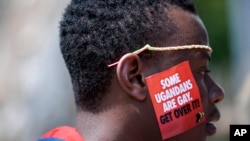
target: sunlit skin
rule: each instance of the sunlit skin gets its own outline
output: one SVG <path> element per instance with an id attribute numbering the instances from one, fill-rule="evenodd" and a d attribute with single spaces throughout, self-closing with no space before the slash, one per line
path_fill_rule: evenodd
<path id="1" fill-rule="evenodd" d="M 211 58 L 211 54 L 209 51 L 202 49 L 193 49 L 191 50 L 161 52 L 155 52 L 156 57 L 160 57 L 161 61 L 151 62 L 141 59 L 138 55 L 131 53 L 125 54 L 120 60 L 116 67 L 115 65 L 116 72 L 113 77 L 111 87 L 109 92 L 100 103 L 101 111 L 95 114 L 83 111 L 78 112 L 76 128 L 84 137 L 88 141 L 161 141 L 162 139 L 153 108 L 145 80 L 145 78 L 161 71 L 166 70 L 184 61 L 188 60 L 193 74 L 199 89 L 204 110 L 207 121 L 199 125 L 184 133 L 165 140 L 170 141 L 206 141 L 207 136 L 215 134 L 216 130 L 215 126 L 210 123 L 219 120 L 220 114 L 215 104 L 222 100 L 224 96 L 224 91 L 211 77 L 208 73 L 209 71 L 209 62 Z M 173 36 L 157 41 L 157 46 L 172 46 L 198 44 L 205 45 L 209 44 L 207 32 L 202 22 L 198 16 L 192 14 L 182 10 L 179 7 L 171 6 L 169 15 L 177 26 L 177 31 Z M 154 46 L 154 42 L 150 45 Z"/>

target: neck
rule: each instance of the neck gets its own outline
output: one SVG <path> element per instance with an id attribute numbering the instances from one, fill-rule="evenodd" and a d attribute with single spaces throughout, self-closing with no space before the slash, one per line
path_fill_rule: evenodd
<path id="1" fill-rule="evenodd" d="M 121 89 L 116 88 L 120 86 L 114 86 L 116 89 L 111 89 L 110 93 L 104 96 L 100 103 L 99 107 L 101 107 L 98 112 L 84 111 L 78 111 L 77 114 L 76 124 L 76 128 L 80 133 L 86 141 L 143 141 L 147 140 L 148 141 L 152 141 L 161 140 L 160 134 L 153 134 L 160 131 L 156 123 L 157 122 L 154 116 L 154 112 L 150 105 L 151 102 L 149 98 L 142 103 L 131 98 L 126 95 L 126 93 L 122 93 Z M 112 84 L 119 84 L 116 79 Z M 148 106 L 143 105 L 147 103 Z M 151 114 L 153 116 L 147 116 Z"/>
<path id="2" fill-rule="evenodd" d="M 124 113 L 124 107 L 120 106 L 115 106 L 104 110 L 97 113 L 92 113 L 84 111 L 78 112 L 77 116 L 76 127 L 77 129 L 84 138 L 85 140 L 90 141 L 114 141 L 120 138 L 121 133 L 125 130 L 124 128 L 126 127 L 129 120 L 128 113 Z"/>

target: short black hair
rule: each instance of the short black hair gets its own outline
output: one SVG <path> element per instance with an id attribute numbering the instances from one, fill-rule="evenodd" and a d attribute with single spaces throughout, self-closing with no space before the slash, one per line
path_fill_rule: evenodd
<path id="1" fill-rule="evenodd" d="M 132 52 L 148 43 L 153 44 L 158 39 L 173 34 L 173 27 L 171 24 L 171 20 L 166 15 L 166 9 L 168 9 L 169 5 L 175 5 L 187 11 L 195 14 L 195 8 L 191 0 L 72 0 L 66 8 L 61 22 L 60 23 L 60 48 L 67 67 L 70 74 L 74 92 L 76 105 L 78 109 L 97 109 L 96 101 L 102 98 L 103 95 L 107 92 L 111 82 L 112 74 L 114 74 L 114 69 L 108 68 L 108 64 L 118 61 L 121 56 L 128 52 Z"/>

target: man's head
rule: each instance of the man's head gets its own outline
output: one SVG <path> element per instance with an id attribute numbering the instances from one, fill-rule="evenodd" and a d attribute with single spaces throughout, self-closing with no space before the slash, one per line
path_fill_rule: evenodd
<path id="1" fill-rule="evenodd" d="M 175 5 L 188 12 L 195 13 L 194 7 L 191 1 L 173 0 L 145 1 L 133 0 L 129 1 L 121 0 L 100 1 L 86 0 L 73 0 L 67 8 L 60 26 L 60 43 L 62 53 L 71 76 L 76 100 L 76 105 L 80 108 L 97 108 L 95 104 L 107 92 L 110 85 L 110 80 L 114 71 L 113 69 L 107 67 L 107 65 L 118 60 L 123 55 L 126 53 L 131 52 L 149 43 L 155 46 L 160 46 L 159 41 L 160 40 L 164 41 L 166 37 L 170 38 L 178 32 L 176 26 L 172 21 L 168 12 L 170 5 Z"/>
<path id="2" fill-rule="evenodd" d="M 159 140 L 168 138 L 164 138 L 172 129 L 162 129 L 158 119 L 164 120 L 164 124 L 174 118 L 179 118 L 180 113 L 184 119 L 175 123 L 177 129 L 174 140 L 205 140 L 206 135 L 211 135 L 215 133 L 215 127 L 209 122 L 220 119 L 218 109 L 213 105 L 223 98 L 223 91 L 210 77 L 207 73 L 211 52 L 206 49 L 186 49 L 166 51 L 151 51 L 147 50 L 139 54 L 131 53 L 141 48 L 147 44 L 160 47 L 191 45 L 208 45 L 208 39 L 206 30 L 203 24 L 195 12 L 194 6 L 192 0 L 164 0 L 150 1 L 133 0 L 129 1 L 121 0 L 96 1 L 92 0 L 73 0 L 67 8 L 60 26 L 60 43 L 62 53 L 71 76 L 75 97 L 76 104 L 79 111 L 87 111 L 96 115 L 94 116 L 106 115 L 101 118 L 102 124 L 95 127 L 93 123 L 85 123 L 94 129 L 102 131 L 106 123 L 115 124 L 108 127 L 108 133 L 116 133 L 115 140 L 121 140 L 121 135 L 119 131 L 126 133 L 127 140 L 134 138 L 141 140 Z M 180 84 L 179 70 L 185 74 L 181 74 L 189 79 L 184 82 L 190 83 L 190 89 L 195 89 L 192 93 L 181 87 L 183 93 L 167 94 L 167 88 L 159 95 L 156 93 L 152 93 L 151 89 L 157 86 L 157 82 L 153 83 L 149 82 L 155 74 L 166 71 L 168 75 L 174 69 L 176 72 L 173 78 L 172 87 Z M 191 128 L 182 127 L 189 118 L 186 117 L 195 110 L 187 106 L 191 104 L 201 108 L 201 111 L 197 112 L 196 119 L 197 125 Z M 161 96 L 163 108 L 167 114 L 162 116 L 158 116 L 158 109 L 153 101 Z M 188 67 L 177 67 L 184 62 L 188 62 Z M 111 64 L 118 61 L 117 66 L 107 67 Z M 173 114 L 169 117 L 167 116 L 168 110 Z M 91 120 L 96 121 L 96 119 L 91 115 Z M 167 84 L 167 76 L 164 80 Z M 180 112 L 175 113 L 175 109 Z M 198 103 L 194 103 L 197 99 Z M 202 118 L 204 114 L 206 118 Z"/>

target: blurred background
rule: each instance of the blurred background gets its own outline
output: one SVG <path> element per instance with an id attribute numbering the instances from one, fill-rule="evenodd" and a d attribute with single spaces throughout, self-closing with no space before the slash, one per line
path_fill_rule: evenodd
<path id="1" fill-rule="evenodd" d="M 60 19 L 69 0 L 0 0 L 0 103 L 0 141 L 34 141 L 48 130 L 60 125 L 73 125 L 75 114 L 73 94 L 69 76 L 59 50 L 59 36 L 58 29 Z M 225 100 L 218 104 L 221 111 L 221 120 L 217 123 L 218 131 L 216 135 L 209 138 L 209 141 L 229 141 L 229 124 L 250 124 L 250 110 L 248 110 L 250 97 L 250 27 L 248 26 L 250 21 L 250 0 L 196 0 L 195 2 L 198 12 L 208 31 L 210 40 L 210 44 L 214 49 L 210 66 L 212 76 L 225 90 Z"/>

